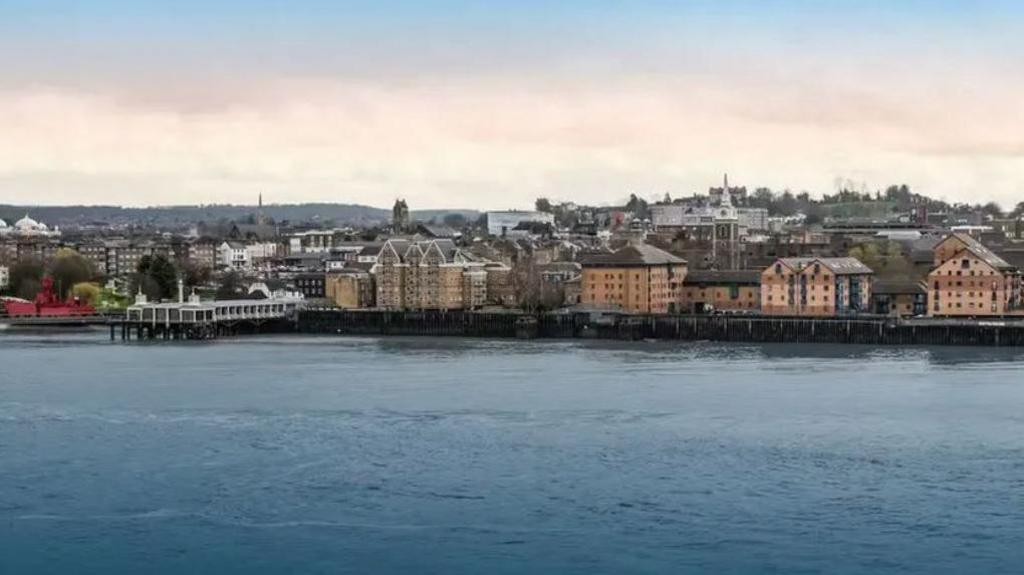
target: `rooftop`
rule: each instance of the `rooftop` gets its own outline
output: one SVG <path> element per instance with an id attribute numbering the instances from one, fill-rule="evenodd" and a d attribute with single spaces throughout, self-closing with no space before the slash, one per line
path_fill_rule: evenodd
<path id="1" fill-rule="evenodd" d="M 873 270 L 855 258 L 851 257 L 822 257 L 818 258 L 810 257 L 798 257 L 794 258 L 781 258 L 780 261 L 785 265 L 797 271 L 801 271 L 807 266 L 817 262 L 831 270 L 835 275 L 853 275 L 872 274 Z"/>
<path id="2" fill-rule="evenodd" d="M 1000 270 L 1007 271 L 1017 269 L 1001 257 L 1000 257 L 974 237 L 963 233 L 954 233 L 947 237 L 954 237 L 964 243 L 967 247 L 967 249 L 991 266 Z"/>
<path id="3" fill-rule="evenodd" d="M 761 272 L 758 270 L 689 270 L 684 280 L 684 284 L 690 285 L 703 284 L 728 284 L 759 285 L 761 282 Z"/>
<path id="4" fill-rule="evenodd" d="M 633 244 L 611 253 L 600 253 L 582 254 L 579 261 L 584 267 L 643 266 L 670 265 L 685 265 L 687 261 L 666 251 L 647 244 Z"/>

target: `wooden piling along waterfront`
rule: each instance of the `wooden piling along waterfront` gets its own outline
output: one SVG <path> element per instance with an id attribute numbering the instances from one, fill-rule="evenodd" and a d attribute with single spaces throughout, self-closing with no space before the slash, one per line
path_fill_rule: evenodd
<path id="1" fill-rule="evenodd" d="M 529 314 L 521 313 L 490 313 L 455 311 L 394 311 L 317 309 L 299 311 L 295 327 L 300 333 L 319 334 L 491 337 L 498 338 L 583 338 L 629 340 L 666 340 L 771 343 L 844 343 L 874 345 L 921 345 L 1024 346 L 1024 322 L 1012 320 L 978 321 L 922 319 L 916 320 L 900 320 L 884 317 L 816 318 L 747 316 L 643 315 L 574 313 Z"/>

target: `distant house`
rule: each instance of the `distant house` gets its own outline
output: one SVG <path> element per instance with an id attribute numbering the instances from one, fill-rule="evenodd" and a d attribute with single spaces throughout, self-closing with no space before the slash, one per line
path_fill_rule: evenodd
<path id="1" fill-rule="evenodd" d="M 872 279 L 874 272 L 856 258 L 848 257 L 833 258 L 780 258 L 761 273 L 761 312 L 770 315 L 801 315 L 826 317 L 869 312 Z"/>
<path id="2" fill-rule="evenodd" d="M 225 241 L 218 247 L 218 262 L 219 266 L 235 270 L 245 270 L 250 268 L 250 263 L 249 254 L 246 244 L 238 241 Z"/>

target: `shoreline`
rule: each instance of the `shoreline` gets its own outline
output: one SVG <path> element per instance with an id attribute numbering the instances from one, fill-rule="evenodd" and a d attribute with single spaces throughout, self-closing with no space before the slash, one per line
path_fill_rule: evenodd
<path id="1" fill-rule="evenodd" d="M 1024 322 L 997 320 L 900 319 L 887 317 L 818 318 L 759 316 L 637 315 L 581 312 L 534 314 L 519 313 L 354 311 L 317 309 L 300 311 L 292 326 L 295 332 L 308 334 L 367 335 L 402 335 L 484 337 L 504 339 L 569 339 L 737 342 L 744 343 L 820 343 L 892 346 L 930 346 L 939 345 L 1001 347 L 1024 346 Z"/>

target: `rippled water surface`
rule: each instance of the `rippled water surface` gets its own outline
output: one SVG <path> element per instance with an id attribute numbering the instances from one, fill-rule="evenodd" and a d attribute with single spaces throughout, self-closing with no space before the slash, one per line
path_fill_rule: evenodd
<path id="1" fill-rule="evenodd" d="M 200 343 L 110 344 L 102 333 L 45 334 L 0 333 L 0 573 L 1020 573 L 1024 559 L 1024 351 L 951 348 L 903 350 L 824 346 L 750 346 L 406 339 L 276 337 Z"/>

